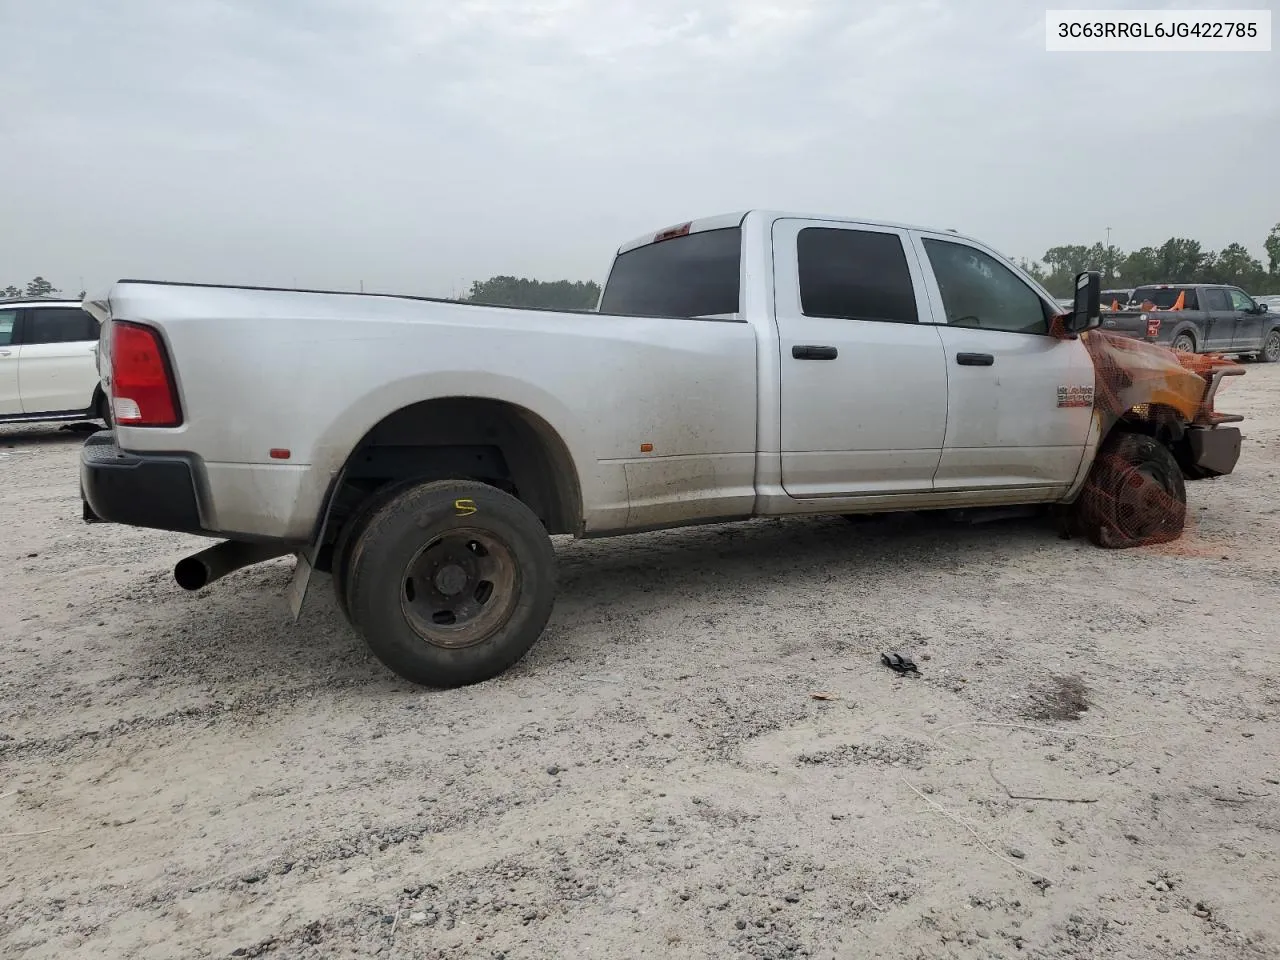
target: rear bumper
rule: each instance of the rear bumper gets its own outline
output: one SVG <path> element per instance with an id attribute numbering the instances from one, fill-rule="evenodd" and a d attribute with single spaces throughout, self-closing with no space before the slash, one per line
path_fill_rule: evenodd
<path id="1" fill-rule="evenodd" d="M 1238 427 L 1193 427 L 1187 430 L 1186 441 L 1190 460 L 1196 469 L 1205 476 L 1220 476 L 1229 474 L 1233 471 L 1241 452 L 1242 438 Z"/>
<path id="2" fill-rule="evenodd" d="M 208 534 L 202 527 L 193 469 L 190 454 L 140 455 L 122 452 L 116 444 L 114 431 L 106 430 L 90 435 L 81 450 L 80 481 L 84 519 L 88 522 L 108 522 L 184 533 Z"/>

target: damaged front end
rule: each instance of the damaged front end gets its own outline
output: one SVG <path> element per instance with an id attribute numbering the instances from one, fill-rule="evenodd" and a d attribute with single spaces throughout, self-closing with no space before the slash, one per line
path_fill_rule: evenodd
<path id="1" fill-rule="evenodd" d="M 1100 437 L 1105 437 L 1120 423 L 1129 431 L 1152 435 L 1171 450 L 1186 479 L 1195 480 L 1231 474 L 1241 453 L 1240 429 L 1223 425 L 1243 421 L 1243 416 L 1219 413 L 1213 408 L 1223 377 L 1244 375 L 1244 366 L 1222 356 L 1175 352 L 1160 346 L 1092 329 L 1082 336 L 1095 366 L 1095 409 Z"/>

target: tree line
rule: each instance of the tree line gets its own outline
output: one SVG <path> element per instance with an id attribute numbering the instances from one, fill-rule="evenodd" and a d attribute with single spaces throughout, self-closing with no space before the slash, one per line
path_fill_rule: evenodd
<path id="1" fill-rule="evenodd" d="M 37 276 L 31 280 L 22 288 L 11 284 L 0 290 L 0 299 L 16 298 L 24 296 L 29 297 L 38 297 L 49 296 L 60 292 L 52 283 L 41 276 Z M 84 296 L 82 291 L 80 298 Z"/>
<path id="2" fill-rule="evenodd" d="M 503 275 L 472 283 L 469 294 L 463 299 L 467 302 L 489 305 L 528 307 L 568 310 L 590 310 L 596 308 L 601 292 L 600 285 L 592 281 L 542 281 Z"/>
<path id="3" fill-rule="evenodd" d="M 1127 252 L 1113 245 L 1063 245 L 1050 248 L 1039 261 L 1021 260 L 1018 265 L 1045 285 L 1054 296 L 1065 297 L 1072 296 L 1075 275 L 1088 269 L 1102 273 L 1104 288 L 1133 288 L 1145 284 L 1167 282 L 1232 284 L 1254 295 L 1280 293 L 1280 226 L 1278 222 L 1263 242 L 1267 260 L 1265 265 L 1241 243 L 1231 243 L 1219 251 L 1207 250 L 1196 240 L 1173 237 L 1158 245 Z"/>

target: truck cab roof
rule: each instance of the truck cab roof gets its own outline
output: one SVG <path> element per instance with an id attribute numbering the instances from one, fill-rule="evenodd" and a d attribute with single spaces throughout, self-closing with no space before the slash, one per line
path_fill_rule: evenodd
<path id="1" fill-rule="evenodd" d="M 1232 284 L 1191 282 L 1170 282 L 1166 283 L 1154 283 L 1140 284 L 1132 290 L 1147 289 L 1163 289 L 1204 288 L 1209 289 L 1218 288 L 1229 289 L 1237 286 Z"/>
<path id="2" fill-rule="evenodd" d="M 709 216 L 671 225 L 636 237 L 620 246 L 617 251 L 618 255 L 657 241 L 691 233 L 742 226 L 749 217 L 771 221 L 779 219 L 798 219 L 842 223 L 855 223 L 896 229 L 950 233 L 962 239 L 977 241 L 952 229 L 842 215 L 815 214 L 810 212 L 775 210 L 771 209 L 749 209 Z"/>

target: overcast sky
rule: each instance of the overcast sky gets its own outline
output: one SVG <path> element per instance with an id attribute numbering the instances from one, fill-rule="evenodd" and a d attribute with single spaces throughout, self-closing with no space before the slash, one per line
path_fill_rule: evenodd
<path id="1" fill-rule="evenodd" d="M 1260 256 L 1266 231 L 1280 219 L 1280 54 L 1046 54 L 1043 5 L 1025 0 L 446 0 L 0 0 L 0 286 L 42 274 L 64 289 L 102 286 L 119 277 L 314 286 L 446 295 L 490 274 L 602 280 L 616 245 L 643 232 L 699 216 L 758 206 L 906 221 L 972 233 L 1012 256 L 1038 256 L 1051 244 L 1103 240 L 1131 248 L 1181 234 L 1215 249 L 1238 239 Z"/>

